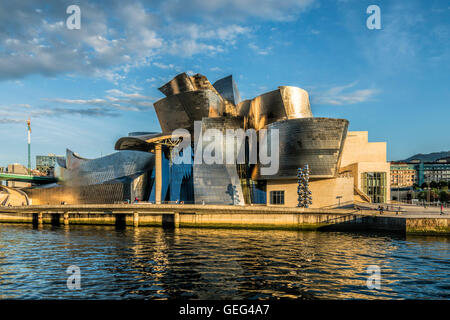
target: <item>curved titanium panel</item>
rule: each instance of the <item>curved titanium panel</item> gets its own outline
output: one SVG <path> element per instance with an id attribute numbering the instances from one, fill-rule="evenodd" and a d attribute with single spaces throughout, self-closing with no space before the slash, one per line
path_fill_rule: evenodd
<path id="1" fill-rule="evenodd" d="M 216 81 L 213 85 L 214 87 L 219 93 L 223 98 L 235 105 L 238 105 L 240 102 L 240 95 L 236 84 L 231 74 L 228 76 L 223 78 Z"/>
<path id="2" fill-rule="evenodd" d="M 152 169 L 154 162 L 154 154 L 145 152 L 126 150 L 108 155 L 100 158 L 78 162 L 76 166 L 72 166 L 65 171 L 65 179 L 68 185 L 72 186 L 89 185 L 110 182 L 116 180 L 131 180 Z"/>
<path id="3" fill-rule="evenodd" d="M 162 130 L 165 133 L 172 132 L 176 129 L 181 128 L 191 128 L 193 125 L 192 121 L 189 116 L 180 102 L 177 95 L 164 98 L 154 103 L 155 110 Z"/>
<path id="4" fill-rule="evenodd" d="M 251 100 L 243 100 L 245 101 L 241 101 L 236 107 L 237 111 L 237 115 L 240 116 L 244 117 L 248 117 L 250 109 L 251 104 Z"/>
<path id="5" fill-rule="evenodd" d="M 277 174 L 273 176 L 258 176 L 258 178 L 270 179 L 273 178 L 296 178 L 297 169 L 307 164 L 309 165 L 311 178 L 328 178 L 336 176 L 338 172 L 343 147 L 347 133 L 348 125 L 348 120 L 342 119 L 320 118 L 302 118 L 275 122 L 268 125 L 268 134 L 273 129 L 279 129 L 279 170 Z"/>
<path id="6" fill-rule="evenodd" d="M 214 91 L 218 96 L 219 94 L 207 78 L 207 77 L 199 73 L 195 74 L 196 75 L 191 76 L 191 80 L 194 85 L 195 89 L 193 90 L 209 90 Z"/>
<path id="7" fill-rule="evenodd" d="M 279 90 L 278 89 L 259 96 L 251 100 L 249 112 L 249 125 L 257 130 L 264 128 L 267 125 L 276 121 L 280 120 L 287 119 L 287 115 L 284 106 L 282 98 Z"/>
<path id="8" fill-rule="evenodd" d="M 66 158 L 57 157 L 56 160 L 57 165 L 61 167 L 62 168 L 66 168 Z"/>
<path id="9" fill-rule="evenodd" d="M 142 151 L 146 151 L 148 152 L 151 148 L 151 144 L 147 143 L 146 140 L 148 140 L 152 138 L 157 137 L 161 135 L 161 133 L 149 133 L 142 135 L 138 135 L 123 137 L 119 139 L 116 141 L 114 149 L 117 150 L 129 150 Z"/>
<path id="10" fill-rule="evenodd" d="M 310 107 L 308 93 L 301 88 L 289 86 L 281 86 L 276 90 L 272 91 L 256 97 L 249 102 L 245 101 L 241 102 L 237 108 L 239 116 L 248 116 L 248 125 L 258 130 L 263 128 L 269 124 L 278 121 L 288 119 L 304 118 L 313 116 Z"/>
<path id="11" fill-rule="evenodd" d="M 161 99 L 154 104 L 157 115 L 163 132 L 168 133 L 172 132 L 176 129 L 183 128 L 193 131 L 194 121 L 201 121 L 202 118 L 207 117 L 215 117 L 222 116 L 225 109 L 225 105 L 222 98 L 212 90 L 199 90 L 195 91 L 185 92 L 176 95 Z"/>
<path id="12" fill-rule="evenodd" d="M 225 153 L 223 164 L 207 164 L 202 161 L 202 164 L 193 164 L 194 188 L 195 202 L 201 204 L 203 200 L 207 204 L 228 204 L 243 205 L 245 204 L 241 185 L 237 170 L 236 164 L 225 164 Z M 208 129 L 218 129 L 225 135 L 227 129 L 241 128 L 242 119 L 233 117 L 223 117 L 221 118 L 204 118 L 202 121 L 202 134 Z M 223 151 L 234 146 L 227 145 L 226 138 L 223 141 Z M 207 142 L 203 141 L 202 146 L 203 149 L 212 142 Z"/>
<path id="13" fill-rule="evenodd" d="M 225 107 L 224 103 L 221 97 L 215 92 L 211 90 L 196 90 L 198 91 L 187 92 L 177 95 L 180 102 L 184 107 L 186 112 L 189 116 L 192 121 L 200 120 L 204 117 L 218 117 L 223 115 Z"/>
<path id="14" fill-rule="evenodd" d="M 69 169 L 74 169 L 79 167 L 80 165 L 81 164 L 90 160 L 80 157 L 80 156 L 69 149 L 66 149 L 66 168 Z"/>
<path id="15" fill-rule="evenodd" d="M 211 90 L 218 94 L 219 94 L 207 78 L 207 77 L 198 73 L 192 76 L 188 76 L 185 72 L 176 76 L 163 86 L 158 89 L 167 96 L 175 95 L 181 93 L 200 90 Z"/>
<path id="16" fill-rule="evenodd" d="M 135 137 L 123 137 L 118 140 L 117 141 L 115 145 L 115 150 L 128 150 L 145 151 L 149 151 L 150 149 L 150 145 L 143 140 L 140 139 Z"/>
<path id="17" fill-rule="evenodd" d="M 165 84 L 161 87 L 159 89 L 162 93 L 168 97 L 172 95 L 173 95 L 184 92 L 193 91 L 195 90 L 195 87 L 192 81 L 191 77 L 190 77 L 185 73 L 181 73 Z"/>
<path id="18" fill-rule="evenodd" d="M 287 116 L 289 119 L 300 118 L 313 117 L 310 107 L 309 97 L 307 91 L 297 87 L 287 86 L 280 86 L 279 88 L 282 99 Z"/>

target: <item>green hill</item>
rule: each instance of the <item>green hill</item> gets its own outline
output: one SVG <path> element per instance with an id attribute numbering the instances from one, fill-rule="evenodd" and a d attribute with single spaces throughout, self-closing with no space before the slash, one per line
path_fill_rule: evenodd
<path id="1" fill-rule="evenodd" d="M 406 159 L 401 161 L 403 161 L 420 160 L 426 162 L 430 162 L 435 161 L 442 158 L 450 157 L 450 151 L 443 151 L 441 152 L 435 152 L 427 154 L 417 154 Z"/>

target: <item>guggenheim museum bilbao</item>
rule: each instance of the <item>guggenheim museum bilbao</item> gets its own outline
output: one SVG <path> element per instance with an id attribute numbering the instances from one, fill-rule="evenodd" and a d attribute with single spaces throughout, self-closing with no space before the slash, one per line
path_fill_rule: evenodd
<path id="1" fill-rule="evenodd" d="M 283 86 L 249 100 L 241 101 L 238 89 L 232 77 L 228 76 L 211 84 L 205 76 L 198 74 L 190 76 L 183 72 L 158 89 L 167 97 L 153 103 L 163 132 L 134 132 L 118 140 L 115 145 L 115 153 L 96 159 L 86 159 L 67 149 L 66 159 L 58 159 L 58 165 L 62 168 L 58 184 L 26 189 L 32 204 L 65 204 L 113 203 L 138 200 L 154 203 L 167 203 L 241 205 L 260 204 L 294 207 L 298 204 L 297 190 L 298 186 L 297 169 L 309 166 L 309 188 L 312 198 L 311 208 L 341 206 L 361 202 L 383 203 L 390 199 L 390 168 L 386 158 L 386 142 L 368 142 L 368 131 L 348 132 L 349 120 L 318 117 L 313 117 L 307 92 L 299 87 Z"/>

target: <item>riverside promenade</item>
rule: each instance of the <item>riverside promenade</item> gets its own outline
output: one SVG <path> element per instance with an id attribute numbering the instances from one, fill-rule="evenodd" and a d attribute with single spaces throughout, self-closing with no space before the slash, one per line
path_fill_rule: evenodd
<path id="1" fill-rule="evenodd" d="M 235 206 L 213 205 L 179 204 L 161 204 L 139 203 L 137 204 L 109 204 L 20 206 L 0 207 L 0 223 L 19 223 L 65 225 L 77 224 L 88 225 L 112 225 L 124 227 L 134 227 L 157 226 L 172 228 L 188 227 L 233 228 L 269 229 L 349 231 L 369 231 L 390 232 L 410 234 L 423 234 L 450 235 L 450 214 L 445 215 L 431 214 L 412 214 L 402 211 L 381 212 L 370 208 L 332 209 L 311 209 L 268 206 Z"/>

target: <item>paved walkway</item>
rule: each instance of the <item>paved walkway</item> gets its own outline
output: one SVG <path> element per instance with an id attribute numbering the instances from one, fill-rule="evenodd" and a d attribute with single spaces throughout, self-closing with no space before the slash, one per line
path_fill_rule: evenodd
<path id="1" fill-rule="evenodd" d="M 358 205 L 359 208 L 377 210 L 379 206 L 383 206 L 383 215 L 397 215 L 397 211 L 400 215 L 406 217 L 439 217 L 450 217 L 450 208 L 444 208 L 442 216 L 440 213 L 440 206 L 437 207 L 433 206 L 432 207 L 428 206 L 426 207 L 409 204 L 372 204 L 368 204 Z"/>
<path id="2" fill-rule="evenodd" d="M 0 199 L 0 204 L 2 204 L 5 199 L 8 198 L 7 202 L 3 205 L 9 206 L 7 205 L 15 206 L 19 206 L 26 205 L 27 201 L 27 200 L 24 194 L 12 188 L 4 186 L 0 186 L 0 191 L 2 192 L 0 196 L 1 200 Z M 1 195 L 7 195 L 2 197 L 1 196 Z"/>

